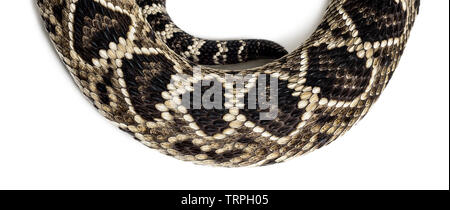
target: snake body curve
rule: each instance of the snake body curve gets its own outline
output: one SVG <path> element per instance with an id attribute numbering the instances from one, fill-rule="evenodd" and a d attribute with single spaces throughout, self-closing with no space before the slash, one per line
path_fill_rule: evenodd
<path id="1" fill-rule="evenodd" d="M 321 148 L 337 139 L 363 118 L 388 84 L 399 62 L 419 10 L 420 0 L 331 0 L 322 22 L 309 39 L 293 52 L 288 54 L 279 44 L 265 40 L 206 40 L 192 36 L 178 28 L 171 20 L 165 9 L 165 0 L 37 0 L 48 33 L 58 53 L 79 87 L 103 116 L 147 146 L 182 160 L 191 161 L 198 164 L 231 167 L 268 165 L 281 162 Z M 203 86 L 204 81 L 222 88 L 220 100 L 221 109 L 215 107 L 195 109 L 186 106 L 182 97 L 195 98 L 195 93 L 208 94 L 208 89 Z M 260 113 L 267 111 L 267 107 L 251 107 L 248 99 L 253 94 L 260 95 L 265 92 L 275 91 L 278 103 L 273 120 L 263 120 Z M 205 66 L 210 65 L 239 63 L 260 58 L 275 58 L 273 62 L 260 67 L 242 70 L 221 70 Z M 263 74 L 267 80 L 276 81 L 277 88 L 257 89 Z M 235 82 L 226 79 L 226 75 L 243 76 L 245 85 L 239 88 Z"/>

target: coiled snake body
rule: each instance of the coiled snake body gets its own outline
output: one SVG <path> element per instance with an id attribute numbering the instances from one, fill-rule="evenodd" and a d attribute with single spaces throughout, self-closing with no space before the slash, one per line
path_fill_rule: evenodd
<path id="1" fill-rule="evenodd" d="M 105 117 L 146 145 L 168 155 L 199 164 L 233 167 L 279 163 L 322 147 L 332 142 L 347 131 L 358 121 L 363 118 L 389 82 L 402 54 L 419 8 L 420 0 L 331 0 L 321 24 L 308 40 L 293 52 L 288 54 L 284 48 L 274 42 L 263 40 L 230 40 L 226 41 L 206 40 L 189 35 L 176 26 L 169 17 L 165 9 L 165 0 L 37 0 L 47 30 L 58 52 L 80 89 Z M 183 102 L 185 95 L 192 103 L 197 93 L 204 95 L 209 94 L 204 82 L 220 86 L 219 107 L 194 109 Z M 267 107 L 251 106 L 248 98 L 274 90 L 278 100 L 274 120 L 263 119 L 261 113 L 267 111 Z M 232 64 L 261 58 L 274 58 L 273 62 L 260 67 L 242 70 L 219 70 L 207 65 Z M 261 89 L 257 87 L 264 74 L 267 80 L 276 81 L 278 87 Z M 226 80 L 227 75 L 242 76 L 245 86 L 238 87 L 237 82 Z"/>

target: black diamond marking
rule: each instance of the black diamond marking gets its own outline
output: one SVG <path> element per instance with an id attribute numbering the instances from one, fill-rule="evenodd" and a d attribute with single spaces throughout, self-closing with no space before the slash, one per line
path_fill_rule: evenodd
<path id="1" fill-rule="evenodd" d="M 265 128 L 269 132 L 274 135 L 279 137 L 283 137 L 288 135 L 295 130 L 297 126 L 300 122 L 304 111 L 297 108 L 300 98 L 292 96 L 294 90 L 288 88 L 288 82 L 283 80 L 278 80 L 278 107 L 279 111 L 276 120 L 261 120 L 260 115 L 261 112 L 269 112 L 271 109 L 261 109 L 259 105 L 259 99 L 258 95 L 264 93 L 258 93 L 258 87 L 255 87 L 246 94 L 244 100 L 245 107 L 241 113 L 246 116 L 248 120 L 254 123 L 258 126 Z M 257 104 L 257 109 L 252 109 L 249 105 L 249 97 L 256 98 Z M 270 87 L 267 87 L 266 92 L 267 101 L 269 101 L 270 95 Z M 266 82 L 267 86 L 270 86 L 270 77 L 268 74 L 266 77 Z M 252 95 L 256 93 L 256 96 Z"/>
<path id="2" fill-rule="evenodd" d="M 326 44 L 323 44 L 318 47 L 311 47 L 309 50 L 309 67 L 306 78 L 306 85 L 313 87 L 320 87 L 321 89 L 320 97 L 324 97 L 338 100 L 351 101 L 365 91 L 370 82 L 371 76 L 371 69 L 366 69 L 366 59 L 359 59 L 354 53 L 349 53 L 345 47 L 328 50 Z"/>
<path id="3" fill-rule="evenodd" d="M 130 26 L 132 22 L 129 16 L 111 10 L 102 6 L 102 5 L 91 0 L 79 0 L 77 4 L 74 20 L 74 49 L 85 62 L 92 63 L 92 58 L 99 58 L 99 51 L 103 49 L 108 49 L 111 42 L 118 43 L 120 37 L 126 38 Z"/>
<path id="4" fill-rule="evenodd" d="M 123 60 L 122 70 L 124 74 L 124 80 L 126 81 L 127 89 L 130 95 L 130 99 L 136 112 L 147 121 L 152 121 L 156 118 L 161 118 L 161 112 L 156 109 L 155 104 L 164 103 L 165 99 L 160 95 L 167 90 L 167 86 L 171 81 L 171 76 L 177 72 L 173 69 L 174 63 L 166 58 L 164 55 L 158 54 L 156 55 L 133 55 L 133 59 L 130 60 L 126 59 Z"/>
<path id="5" fill-rule="evenodd" d="M 207 109 L 202 106 L 200 110 L 199 107 L 195 107 L 194 100 L 199 100 L 199 97 L 203 97 L 205 93 L 212 86 L 202 86 L 201 91 L 201 95 L 199 96 L 195 94 L 196 91 L 188 93 L 190 98 L 190 107 L 188 108 L 188 112 L 194 119 L 197 124 L 207 135 L 212 136 L 219 133 L 223 132 L 230 124 L 223 119 L 224 116 L 229 113 L 229 110 L 225 108 L 225 104 L 226 100 L 225 96 L 225 88 L 222 88 L 222 97 L 221 102 L 222 106 L 221 109 L 217 108 Z M 212 94 L 210 101 L 215 101 Z M 214 80 L 215 84 L 221 84 L 216 80 Z M 194 83 L 194 88 L 199 85 Z M 208 81 L 202 81 L 207 84 L 208 84 Z M 212 82 L 209 84 L 214 85 L 214 83 Z"/>
<path id="6" fill-rule="evenodd" d="M 399 37 L 403 32 L 406 25 L 407 16 L 407 12 L 402 9 L 402 5 L 394 0 L 348 0 L 344 3 L 343 7 L 353 21 L 361 37 L 365 41 L 373 42 L 385 40 L 394 37 Z"/>

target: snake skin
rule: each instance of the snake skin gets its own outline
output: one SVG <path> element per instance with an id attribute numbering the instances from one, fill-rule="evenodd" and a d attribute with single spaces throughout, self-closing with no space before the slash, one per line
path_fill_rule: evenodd
<path id="1" fill-rule="evenodd" d="M 168 155 L 198 164 L 228 167 L 257 166 L 279 163 L 318 149 L 333 142 L 363 118 L 388 84 L 399 62 L 419 9 L 420 0 L 331 0 L 321 24 L 308 40 L 287 56 L 281 46 L 269 41 L 259 40 L 215 41 L 196 38 L 184 32 L 173 24 L 165 11 L 165 0 L 37 0 L 47 31 L 61 58 L 79 87 L 103 116 L 147 146 Z M 261 75 L 278 81 L 278 114 L 276 120 L 264 120 L 260 118 L 261 108 L 251 109 L 247 99 Z M 223 109 L 190 109 L 182 104 L 181 97 L 187 94 L 192 96 L 200 80 L 219 82 L 224 88 L 223 100 Z M 235 63 L 262 57 L 279 58 L 268 64 L 257 68 L 241 70 L 221 70 L 201 65 Z M 250 75 L 246 86 L 240 89 L 223 78 L 228 75 Z M 178 75 L 190 75 L 187 79 Z M 200 92 L 207 93 L 202 87 Z M 200 70 L 200 74 L 193 73 Z"/>
<path id="2" fill-rule="evenodd" d="M 274 59 L 281 57 L 289 53 L 283 47 L 271 41 L 265 40 L 231 40 L 225 41 L 211 40 L 207 40 L 195 37 L 183 31 L 174 24 L 167 12 L 165 6 L 166 0 L 137 0 L 137 4 L 143 9 L 144 18 L 145 17 L 155 33 L 173 50 L 178 54 L 191 61 L 201 65 L 235 64 L 257 59 L 265 58 Z"/>

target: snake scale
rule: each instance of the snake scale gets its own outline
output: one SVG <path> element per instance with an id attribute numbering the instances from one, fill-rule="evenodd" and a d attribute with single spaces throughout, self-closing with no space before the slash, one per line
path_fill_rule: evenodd
<path id="1" fill-rule="evenodd" d="M 197 164 L 227 167 L 260 166 L 282 162 L 318 149 L 333 142 L 363 118 L 388 84 L 399 62 L 419 10 L 420 0 L 331 0 L 321 23 L 311 37 L 290 54 L 281 46 L 271 41 L 254 39 L 244 40 L 207 40 L 189 35 L 173 23 L 165 8 L 166 0 L 37 0 L 46 29 L 59 55 L 80 89 L 102 115 L 146 146 L 182 160 L 191 161 Z M 261 58 L 275 59 L 264 66 L 241 70 L 220 70 L 213 65 L 240 63 Z M 213 97 L 220 106 L 192 108 L 185 103 L 185 95 L 192 103 L 195 97 L 204 95 Z M 263 118 L 261 114 L 270 108 L 261 105 L 268 92 L 275 93 L 278 103 L 274 110 L 274 118 L 269 120 Z M 258 84 L 275 80 L 276 87 L 259 88 Z M 242 78 L 243 85 L 225 78 L 230 75 Z M 220 96 L 207 94 L 213 83 Z M 257 97 L 258 106 L 251 106 L 249 98 L 257 95 L 262 97 Z"/>

